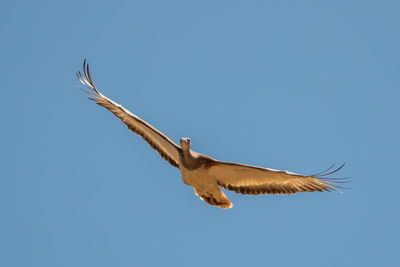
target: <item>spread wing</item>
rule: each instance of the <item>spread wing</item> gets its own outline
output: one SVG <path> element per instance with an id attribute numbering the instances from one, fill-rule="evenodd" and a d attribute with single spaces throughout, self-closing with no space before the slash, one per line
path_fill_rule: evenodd
<path id="1" fill-rule="evenodd" d="M 89 66 L 85 60 L 83 64 L 84 77 L 81 72 L 77 72 L 77 76 L 80 81 L 89 91 L 83 90 L 94 98 L 89 98 L 110 111 L 124 123 L 130 130 L 139 135 L 166 160 L 173 166 L 179 168 L 179 153 L 180 147 L 165 135 L 145 121 L 103 95 L 95 86 L 92 80 L 89 70 Z"/>
<path id="2" fill-rule="evenodd" d="M 340 178 L 326 178 L 326 176 L 334 173 L 341 169 L 344 165 L 328 173 L 328 171 L 334 167 L 334 165 L 325 171 L 316 175 L 306 176 L 288 172 L 258 167 L 226 162 L 214 161 L 208 169 L 210 175 L 216 177 L 218 184 L 223 188 L 234 191 L 238 193 L 255 195 L 262 194 L 289 194 L 301 192 L 327 191 L 331 191 L 339 187 L 334 183 L 341 183 Z"/>

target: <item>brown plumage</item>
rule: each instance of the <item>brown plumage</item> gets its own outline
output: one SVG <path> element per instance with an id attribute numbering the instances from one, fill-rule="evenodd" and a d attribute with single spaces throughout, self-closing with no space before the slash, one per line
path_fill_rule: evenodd
<path id="1" fill-rule="evenodd" d="M 291 194 L 301 192 L 328 191 L 337 190 L 334 188 L 342 188 L 336 183 L 344 183 L 338 178 L 327 178 L 327 176 L 332 174 L 343 168 L 344 164 L 334 170 L 334 165 L 325 171 L 321 173 L 313 175 L 302 175 L 284 171 L 280 171 L 259 167 L 227 162 L 218 161 L 208 156 L 192 151 L 189 138 L 182 138 L 179 146 L 161 132 L 143 120 L 116 103 L 104 96 L 96 87 L 93 82 L 90 74 L 89 67 L 85 60 L 83 64 L 84 76 L 81 72 L 77 72 L 77 76 L 80 81 L 89 91 L 83 90 L 87 93 L 92 96 L 90 99 L 112 112 L 117 117 L 132 131 L 140 136 L 155 150 L 159 153 L 162 158 L 166 160 L 173 166 L 180 169 L 183 182 L 188 185 L 193 186 L 195 194 L 207 203 L 222 208 L 231 208 L 232 204 L 219 187 L 239 193 L 252 195 L 267 194 Z"/>

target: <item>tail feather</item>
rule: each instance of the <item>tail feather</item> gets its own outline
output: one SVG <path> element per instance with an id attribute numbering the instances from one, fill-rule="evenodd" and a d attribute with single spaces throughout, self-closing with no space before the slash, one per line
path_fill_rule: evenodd
<path id="1" fill-rule="evenodd" d="M 231 208 L 234 206 L 233 205 L 222 191 L 217 187 L 217 189 L 212 192 L 204 192 L 199 189 L 194 188 L 194 191 L 197 196 L 202 200 L 209 204 L 214 206 L 218 206 L 219 208 L 226 209 Z"/>

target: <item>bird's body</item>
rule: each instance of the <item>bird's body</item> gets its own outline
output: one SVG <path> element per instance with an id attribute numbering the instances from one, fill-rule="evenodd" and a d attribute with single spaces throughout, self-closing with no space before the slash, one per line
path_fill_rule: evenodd
<path id="1" fill-rule="evenodd" d="M 185 184 L 193 187 L 196 195 L 209 204 L 217 206 L 221 208 L 231 208 L 232 204 L 220 188 L 222 188 L 244 194 L 250 194 L 254 195 L 265 194 L 289 194 L 301 192 L 326 191 L 336 190 L 333 188 L 338 186 L 334 184 L 339 182 L 337 179 L 325 177 L 341 169 L 343 165 L 333 171 L 328 172 L 333 166 L 327 170 L 319 174 L 306 176 L 288 172 L 247 165 L 219 161 L 205 155 L 192 151 L 189 138 L 182 138 L 179 146 L 158 130 L 143 120 L 101 94 L 94 84 L 89 73 L 89 68 L 85 61 L 83 66 L 85 77 L 78 71 L 77 76 L 84 86 L 91 91 L 85 91 L 94 98 L 89 98 L 110 111 L 122 121 L 132 131 L 139 135 L 166 160 L 173 166 L 180 169 L 182 179 Z"/>
<path id="2" fill-rule="evenodd" d="M 182 149 L 180 153 L 180 159 L 179 163 L 182 180 L 185 184 L 193 187 L 196 195 L 209 204 L 218 206 L 222 208 L 229 208 L 233 206 L 230 201 L 220 189 L 218 185 L 216 177 L 209 171 L 211 166 L 215 160 L 207 156 L 194 152 L 190 151 L 190 146 L 185 147 L 185 142 L 190 142 L 188 138 L 184 138 L 180 140 Z"/>

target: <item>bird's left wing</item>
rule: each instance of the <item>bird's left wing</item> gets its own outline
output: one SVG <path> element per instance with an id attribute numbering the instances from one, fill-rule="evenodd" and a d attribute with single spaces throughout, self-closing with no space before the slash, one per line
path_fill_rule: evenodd
<path id="1" fill-rule="evenodd" d="M 103 95 L 95 86 L 90 75 L 89 67 L 85 60 L 83 64 L 84 77 L 81 72 L 77 72 L 77 76 L 80 81 L 89 91 L 83 90 L 94 98 L 89 98 L 110 111 L 124 123 L 130 130 L 139 135 L 166 160 L 173 166 L 179 168 L 179 153 L 180 147 L 165 135 L 145 121 L 130 112 L 123 107 Z"/>
<path id="2" fill-rule="evenodd" d="M 288 172 L 234 163 L 214 161 L 209 166 L 208 172 L 217 179 L 218 185 L 224 188 L 238 193 L 255 195 L 262 194 L 289 194 L 301 192 L 326 191 L 335 190 L 335 187 L 339 187 L 334 183 L 340 183 L 339 181 L 333 178 L 324 178 L 327 176 L 341 169 L 344 165 L 344 164 L 330 173 L 323 173 L 316 175 L 306 176 Z"/>

